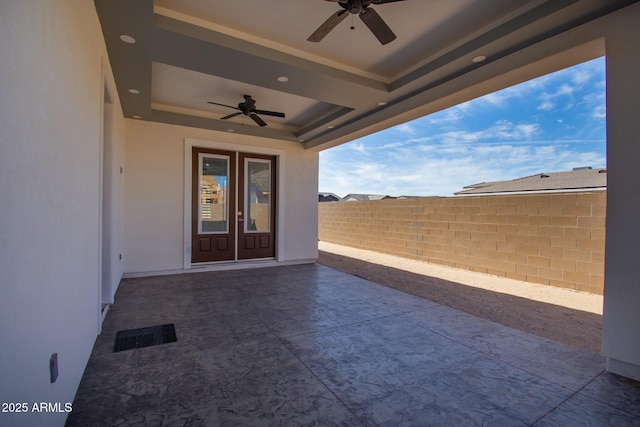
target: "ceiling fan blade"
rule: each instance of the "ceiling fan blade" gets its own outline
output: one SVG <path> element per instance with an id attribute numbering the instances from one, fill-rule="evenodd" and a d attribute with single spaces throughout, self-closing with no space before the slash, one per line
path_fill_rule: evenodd
<path id="1" fill-rule="evenodd" d="M 406 1 L 404 0 L 370 0 L 372 4 L 382 4 L 395 2 L 402 1 Z"/>
<path id="2" fill-rule="evenodd" d="M 364 24 L 368 27 L 381 44 L 385 45 L 394 40 L 396 36 L 376 11 L 371 8 L 366 8 L 359 15 Z"/>
<path id="3" fill-rule="evenodd" d="M 238 113 L 233 113 L 228 115 L 221 118 L 219 119 L 222 120 L 226 120 L 239 115 L 243 113 L 241 112 L 236 112 Z"/>
<path id="4" fill-rule="evenodd" d="M 348 10 L 342 10 L 337 12 L 332 15 L 317 29 L 308 37 L 307 41 L 314 42 L 319 42 L 332 30 L 341 22 L 345 19 L 348 14 Z"/>
<path id="5" fill-rule="evenodd" d="M 285 118 L 285 114 L 280 112 L 276 112 L 263 110 L 254 110 L 253 112 L 257 114 L 272 116 L 278 117 Z"/>
<path id="6" fill-rule="evenodd" d="M 248 115 L 261 127 L 267 126 L 267 123 L 262 120 L 257 114 L 253 113 L 252 113 Z"/>
<path id="7" fill-rule="evenodd" d="M 239 108 L 235 106 L 232 106 L 224 104 L 208 101 L 207 103 L 211 104 L 216 105 L 222 106 L 230 108 L 237 110 L 239 110 Z"/>

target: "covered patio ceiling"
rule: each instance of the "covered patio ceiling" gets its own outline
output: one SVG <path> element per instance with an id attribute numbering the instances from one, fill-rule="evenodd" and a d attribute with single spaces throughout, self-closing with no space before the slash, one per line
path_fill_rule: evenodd
<path id="1" fill-rule="evenodd" d="M 407 119 L 406 113 L 425 103 L 442 85 L 563 32 L 633 3 L 638 0 L 410 0 L 371 5 L 398 37 L 383 46 L 356 14 L 348 16 L 319 42 L 310 42 L 306 39 L 330 16 L 343 9 L 337 2 L 318 0 L 238 1 L 200 0 L 95 0 L 125 117 L 305 143 L 306 148 L 323 149 Z M 285 113 L 285 118 L 261 115 L 267 126 L 258 126 L 250 117 L 243 114 L 224 120 L 243 99 L 243 94 L 252 96 L 258 109 Z"/>

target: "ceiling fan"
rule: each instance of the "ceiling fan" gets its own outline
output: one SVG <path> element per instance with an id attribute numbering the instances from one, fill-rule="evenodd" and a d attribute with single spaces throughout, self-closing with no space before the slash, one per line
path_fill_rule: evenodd
<path id="1" fill-rule="evenodd" d="M 208 101 L 209 104 L 222 106 L 238 110 L 238 112 L 230 114 L 221 118 L 221 120 L 226 120 L 241 114 L 248 116 L 261 127 L 267 126 L 267 123 L 257 115 L 265 115 L 284 118 L 286 114 L 279 112 L 260 110 L 256 109 L 255 106 L 256 101 L 249 95 L 244 95 L 244 102 L 239 103 L 237 107 L 220 103 Z"/>
<path id="2" fill-rule="evenodd" d="M 311 42 L 319 42 L 332 30 L 350 14 L 357 14 L 362 21 L 369 29 L 383 46 L 394 40 L 396 36 L 376 11 L 370 7 L 372 4 L 377 5 L 405 0 L 325 0 L 330 1 L 337 2 L 343 9 L 330 16 L 307 40 Z"/>

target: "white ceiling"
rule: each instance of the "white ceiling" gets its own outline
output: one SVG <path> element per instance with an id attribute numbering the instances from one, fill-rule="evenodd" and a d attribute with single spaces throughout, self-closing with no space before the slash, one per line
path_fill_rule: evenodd
<path id="1" fill-rule="evenodd" d="M 263 87 L 258 87 L 242 82 L 218 77 L 181 68 L 154 62 L 152 66 L 152 101 L 154 108 L 179 113 L 185 113 L 215 119 L 235 112 L 222 106 L 207 104 L 211 101 L 234 106 L 243 101 L 242 94 L 250 94 L 256 102 L 257 108 L 265 110 L 277 110 L 284 105 L 289 113 L 286 119 L 275 117 L 264 118 L 269 122 L 269 126 L 294 131 L 309 119 L 310 111 L 319 108 L 317 101 L 299 96 Z M 253 125 L 253 120 L 243 115 L 232 119 L 232 122 Z"/>
<path id="2" fill-rule="evenodd" d="M 449 45 L 523 6 L 529 7 L 541 1 L 534 2 L 523 0 L 411 0 L 373 6 L 398 37 L 392 45 L 382 46 L 354 14 L 338 25 L 321 43 L 306 42 L 307 37 L 332 14 L 342 9 L 336 2 L 319 0 L 280 0 L 276 1 L 246 0 L 239 5 L 237 1 L 184 0 L 156 0 L 156 13 L 187 20 L 198 25 L 206 25 L 218 31 L 298 54 L 302 53 L 309 59 L 388 82 L 425 58 L 434 54 L 445 45 Z M 456 27 L 445 24 L 449 22 L 457 22 Z M 350 29 L 352 21 L 355 29 Z"/>
<path id="3" fill-rule="evenodd" d="M 383 119 L 411 108 L 419 97 L 448 81 L 573 27 L 638 0 L 410 0 L 371 5 L 398 37 L 383 47 L 356 15 L 349 16 L 318 43 L 307 42 L 306 38 L 331 15 L 342 9 L 337 2 L 322 0 L 95 0 L 125 116 L 155 121 L 303 142 L 309 147 L 318 146 L 361 129 L 375 116 Z M 235 111 L 230 108 L 208 104 L 207 100 L 236 107 L 246 93 L 256 99 L 256 109 L 284 112 L 287 118 L 261 116 L 269 125 L 259 128 L 249 117 L 242 115 L 226 120 L 219 119 Z M 134 37 L 136 44 L 123 43 L 119 38 L 124 34 Z M 481 63 L 471 62 L 479 54 L 488 59 Z M 289 81 L 284 83 L 276 79 L 285 75 Z M 131 94 L 128 89 L 137 89 L 139 94 Z"/>

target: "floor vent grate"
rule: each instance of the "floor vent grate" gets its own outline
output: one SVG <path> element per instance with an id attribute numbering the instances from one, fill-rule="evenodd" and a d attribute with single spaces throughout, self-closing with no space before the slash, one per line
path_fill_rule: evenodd
<path id="1" fill-rule="evenodd" d="M 116 337 L 113 352 L 118 352 L 133 349 L 169 343 L 177 341 L 174 324 L 167 324 L 163 325 L 128 330 L 118 331 Z"/>

